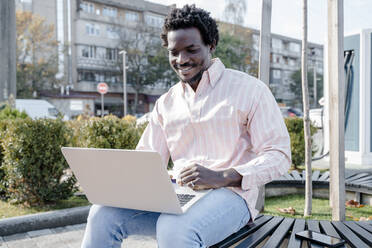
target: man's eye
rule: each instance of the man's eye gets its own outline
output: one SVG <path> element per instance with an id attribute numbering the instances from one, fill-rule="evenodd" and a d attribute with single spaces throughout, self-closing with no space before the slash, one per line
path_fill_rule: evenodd
<path id="1" fill-rule="evenodd" d="M 178 52 L 174 51 L 170 51 L 169 53 L 173 56 L 177 56 L 178 54 Z"/>
<path id="2" fill-rule="evenodd" d="M 198 52 L 198 49 L 194 49 L 192 50 L 188 50 L 190 54 L 191 53 L 194 54 Z"/>

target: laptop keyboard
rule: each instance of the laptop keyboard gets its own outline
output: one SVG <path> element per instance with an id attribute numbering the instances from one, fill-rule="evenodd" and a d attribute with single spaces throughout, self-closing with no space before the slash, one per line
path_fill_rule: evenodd
<path id="1" fill-rule="evenodd" d="M 181 205 L 181 207 L 185 205 L 188 202 L 195 197 L 195 195 L 185 194 L 177 194 L 179 201 Z"/>

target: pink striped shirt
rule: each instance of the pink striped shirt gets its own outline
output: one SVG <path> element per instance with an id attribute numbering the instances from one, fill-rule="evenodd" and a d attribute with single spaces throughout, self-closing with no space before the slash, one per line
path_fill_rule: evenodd
<path id="1" fill-rule="evenodd" d="M 226 68 L 219 59 L 214 59 L 208 70 L 204 72 L 197 88 L 196 92 L 187 84 L 180 82 L 171 88 L 158 99 L 152 112 L 149 123 L 137 145 L 137 149 L 146 150 L 156 150 L 161 156 L 165 167 L 171 155 L 174 165 L 175 172 L 192 163 L 197 163 L 211 169 L 218 170 L 233 168 L 242 176 L 241 187 L 234 187 L 230 188 L 245 199 L 250 210 L 253 220 L 258 212 L 255 207 L 258 196 L 258 187 L 278 178 L 288 170 L 291 162 L 290 139 L 279 108 L 273 96 L 267 86 L 257 79 L 242 72 Z"/>

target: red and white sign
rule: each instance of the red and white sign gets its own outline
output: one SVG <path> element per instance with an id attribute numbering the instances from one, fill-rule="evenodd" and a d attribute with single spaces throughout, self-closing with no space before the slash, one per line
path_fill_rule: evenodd
<path id="1" fill-rule="evenodd" d="M 99 83 L 97 86 L 97 91 L 101 94 L 106 94 L 108 91 L 108 85 L 106 83 L 102 82 L 103 83 Z"/>

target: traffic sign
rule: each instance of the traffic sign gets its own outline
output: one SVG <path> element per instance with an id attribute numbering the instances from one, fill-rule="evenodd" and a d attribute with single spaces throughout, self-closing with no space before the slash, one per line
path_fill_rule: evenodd
<path id="1" fill-rule="evenodd" d="M 108 85 L 106 83 L 102 82 L 103 83 L 99 83 L 97 86 L 97 91 L 101 94 L 106 94 L 108 91 Z"/>

